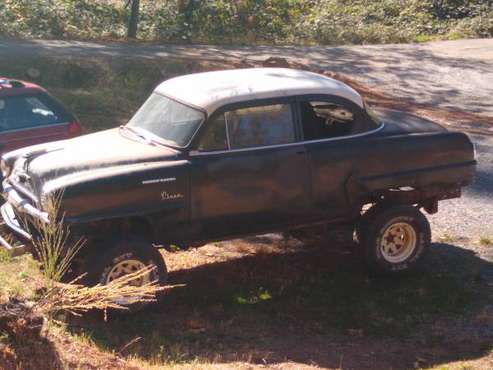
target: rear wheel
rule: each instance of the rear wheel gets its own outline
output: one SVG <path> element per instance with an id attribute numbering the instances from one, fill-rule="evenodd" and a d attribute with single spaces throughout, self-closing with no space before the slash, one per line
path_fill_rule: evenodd
<path id="1" fill-rule="evenodd" d="M 371 213 L 362 224 L 359 230 L 359 235 L 360 243 L 364 250 L 367 263 L 370 268 L 373 272 L 387 274 L 395 274 L 413 269 L 418 264 L 431 242 L 431 234 L 429 222 L 426 218 L 416 207 L 410 206 L 392 206 L 394 207 L 381 208 Z"/>

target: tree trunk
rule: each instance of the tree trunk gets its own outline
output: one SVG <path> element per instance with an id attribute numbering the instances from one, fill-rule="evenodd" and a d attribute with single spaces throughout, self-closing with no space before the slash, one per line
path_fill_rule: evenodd
<path id="1" fill-rule="evenodd" d="M 131 10 L 129 22 L 128 27 L 128 32 L 127 34 L 128 38 L 133 38 L 134 40 L 137 36 L 139 17 L 140 0 L 131 0 Z"/>

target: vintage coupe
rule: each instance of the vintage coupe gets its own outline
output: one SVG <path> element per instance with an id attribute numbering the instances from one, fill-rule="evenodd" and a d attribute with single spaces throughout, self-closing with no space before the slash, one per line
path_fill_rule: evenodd
<path id="1" fill-rule="evenodd" d="M 370 111 L 359 94 L 347 85 L 322 75 L 292 69 L 261 68 L 210 72 L 176 77 L 161 83 L 126 126 L 67 140 L 34 146 L 4 154 L 1 164 L 5 200 L 1 212 L 6 228 L 26 245 L 35 237 L 28 226 L 35 221 L 52 222 L 46 210 L 50 195 L 62 191 L 61 209 L 74 235 L 82 235 L 89 240 L 78 263 L 79 271 L 88 271 L 87 284 L 104 283 L 149 264 L 156 266 L 153 278 L 163 282 L 167 275 L 165 264 L 157 248 L 168 245 L 197 246 L 212 241 L 275 231 L 287 231 L 303 238 L 318 230 L 342 227 L 355 233 L 370 269 L 379 273 L 395 274 L 415 267 L 430 244 L 430 227 L 421 209 L 434 214 L 440 200 L 459 197 L 462 187 L 471 182 L 476 165 L 472 143 L 464 133 L 448 131 L 428 121 L 382 122 Z M 5 248 L 13 248 L 5 236 L 0 241 Z"/>

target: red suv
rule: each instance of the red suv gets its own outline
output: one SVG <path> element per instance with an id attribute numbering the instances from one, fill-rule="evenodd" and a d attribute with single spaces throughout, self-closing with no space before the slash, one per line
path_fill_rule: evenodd
<path id="1" fill-rule="evenodd" d="M 22 147 L 52 141 L 66 139 L 82 134 L 82 128 L 73 115 L 66 110 L 62 105 L 43 88 L 35 84 L 22 81 L 9 79 L 0 77 L 0 154 Z"/>

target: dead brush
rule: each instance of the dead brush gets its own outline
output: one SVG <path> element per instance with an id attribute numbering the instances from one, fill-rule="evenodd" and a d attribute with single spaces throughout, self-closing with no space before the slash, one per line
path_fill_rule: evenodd
<path id="1" fill-rule="evenodd" d="M 39 220 L 24 223 L 34 229 L 36 237 L 32 239 L 33 248 L 39 260 L 43 274 L 46 279 L 47 288 L 45 292 L 33 306 L 33 311 L 49 317 L 61 312 L 68 312 L 72 314 L 79 315 L 92 310 L 105 310 L 109 309 L 122 310 L 128 310 L 130 305 L 141 304 L 155 301 L 158 293 L 165 289 L 155 281 L 151 281 L 138 285 L 139 280 L 143 281 L 146 276 L 151 273 L 155 266 L 148 266 L 136 272 L 122 276 L 105 285 L 100 284 L 90 287 L 85 286 L 79 283 L 84 276 L 84 273 L 68 283 L 61 283 L 62 279 L 68 271 L 74 259 L 86 243 L 82 237 L 74 241 L 71 240 L 70 228 L 64 223 L 64 216 L 59 213 L 62 193 L 58 193 L 48 199 L 46 209 L 50 223 Z"/>
<path id="2" fill-rule="evenodd" d="M 155 266 L 148 266 L 134 273 L 122 276 L 105 285 L 99 284 L 92 287 L 88 287 L 72 282 L 67 284 L 61 283 L 57 283 L 50 289 L 46 293 L 36 304 L 34 309 L 39 312 L 50 317 L 59 312 L 67 312 L 79 316 L 91 310 L 105 310 L 109 309 L 122 310 L 128 310 L 130 305 L 142 303 L 153 302 L 156 300 L 156 294 L 164 290 L 166 288 L 159 285 L 154 281 L 140 285 L 132 285 L 132 283 L 141 279 L 152 272 Z M 118 302 L 125 302 L 124 304 Z"/>

